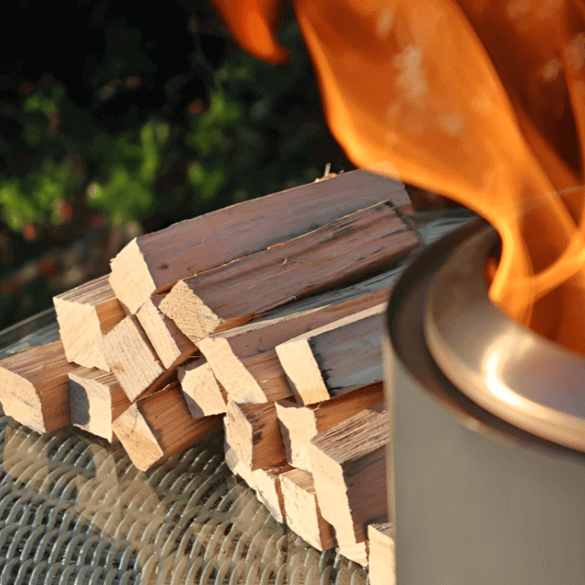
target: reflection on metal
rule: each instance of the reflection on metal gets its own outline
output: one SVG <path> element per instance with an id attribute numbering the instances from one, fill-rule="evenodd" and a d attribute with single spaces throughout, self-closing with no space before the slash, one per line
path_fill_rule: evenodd
<path id="1" fill-rule="evenodd" d="M 430 352 L 445 375 L 468 397 L 497 416 L 529 432 L 556 443 L 576 450 L 585 451 L 585 359 L 514 322 L 490 301 L 483 274 L 485 261 L 499 238 L 493 228 L 487 226 L 460 244 L 433 279 L 428 292 L 424 319 L 425 336 Z"/>

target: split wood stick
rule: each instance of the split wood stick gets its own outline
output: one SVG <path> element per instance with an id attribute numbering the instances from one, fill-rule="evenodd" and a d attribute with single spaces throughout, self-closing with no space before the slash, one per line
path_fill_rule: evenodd
<path id="1" fill-rule="evenodd" d="M 295 338 L 276 347 L 276 352 L 290 382 L 291 389 L 299 403 L 306 405 L 323 401 L 330 397 L 350 391 L 355 388 L 381 381 L 383 376 L 381 350 L 381 338 L 383 330 L 383 320 L 386 304 L 384 303 L 329 324 Z"/>
<path id="2" fill-rule="evenodd" d="M 0 402 L 5 413 L 24 425 L 40 433 L 49 432 L 70 424 L 69 401 L 69 373 L 81 368 L 67 361 L 62 342 L 58 340 L 43 346 L 37 346 L 11 356 L 0 361 Z"/>
<path id="3" fill-rule="evenodd" d="M 295 467 L 312 472 L 309 450 L 310 440 L 316 435 L 325 431 L 370 407 L 382 405 L 384 401 L 383 384 L 380 382 L 357 389 L 351 392 L 311 406 L 303 406 L 291 400 L 282 400 L 275 404 L 288 462 Z"/>
<path id="4" fill-rule="evenodd" d="M 164 371 L 153 348 L 135 316 L 127 316 L 110 331 L 101 341 L 102 352 L 111 370 L 114 374 L 131 403 L 142 394 Z"/>
<path id="5" fill-rule="evenodd" d="M 343 174 L 328 181 L 306 185 L 261 198 L 244 202 L 189 220 L 177 223 L 163 230 L 138 237 L 125 247 L 112 261 L 110 282 L 119 300 L 134 314 L 152 293 L 168 290 L 176 281 L 300 235 L 363 208 L 382 201 L 394 201 L 398 204 L 408 196 L 402 184 L 361 170 Z"/>
<path id="6" fill-rule="evenodd" d="M 183 362 L 197 351 L 196 347 L 178 328 L 173 321 L 160 312 L 158 308 L 163 297 L 156 295 L 146 300 L 137 311 L 136 316 L 160 360 L 165 368 L 172 368 Z"/>
<path id="7" fill-rule="evenodd" d="M 155 464 L 159 464 L 176 454 L 195 444 L 215 431 L 221 428 L 221 416 L 215 416 L 193 419 L 177 384 L 173 383 L 161 390 L 147 397 L 138 400 L 113 422 L 114 430 L 135 466 L 144 472 Z"/>
<path id="8" fill-rule="evenodd" d="M 97 368 L 108 371 L 109 367 L 99 348 L 99 343 L 103 335 L 107 334 L 113 327 L 123 319 L 125 315 L 120 304 L 116 298 L 108 280 L 108 274 L 54 297 L 53 300 L 59 325 L 60 335 L 67 360 L 89 368 Z"/>
<path id="9" fill-rule="evenodd" d="M 177 371 L 180 384 L 193 418 L 198 418 L 198 417 L 225 413 L 227 408 L 227 395 L 225 391 L 214 375 L 211 367 L 206 361 L 204 357 L 198 357 L 179 367 Z"/>
<path id="10" fill-rule="evenodd" d="M 347 283 L 387 269 L 401 256 L 419 244 L 418 235 L 407 227 L 390 206 L 383 203 L 359 211 L 301 236 L 178 282 L 160 304 L 160 310 L 175 321 L 180 330 L 195 343 L 212 333 L 234 327 L 249 321 L 256 315 L 296 299 Z"/>
<path id="11" fill-rule="evenodd" d="M 248 484 L 255 489 L 258 500 L 264 504 L 278 522 L 285 523 L 285 507 L 281 486 L 281 478 L 283 474 L 294 469 L 285 462 L 280 465 L 266 469 L 257 469 L 251 472 L 251 483 Z"/>
<path id="12" fill-rule="evenodd" d="M 369 557 L 369 583 L 372 585 L 396 585 L 396 569 L 394 527 L 393 523 L 389 522 L 383 523 L 368 524 Z"/>
<path id="13" fill-rule="evenodd" d="M 241 477 L 245 481 L 247 485 L 253 488 L 255 483 L 253 479 L 252 470 L 242 462 L 232 447 L 226 442 L 224 442 L 224 457 L 227 465 L 234 475 Z"/>
<path id="14" fill-rule="evenodd" d="M 212 335 L 212 338 L 222 338 L 227 340 L 233 354 L 240 358 L 246 357 L 269 350 L 286 341 L 353 314 L 386 302 L 395 283 L 405 268 L 401 266 L 393 270 L 349 286 L 299 300 L 271 311 L 264 316 L 238 327 Z"/>
<path id="15" fill-rule="evenodd" d="M 304 470 L 294 469 L 280 475 L 281 487 L 285 510 L 286 523 L 294 532 L 318 550 L 323 551 L 334 547 L 336 543 L 332 527 L 322 516 L 317 499 L 312 475 Z"/>
<path id="16" fill-rule="evenodd" d="M 286 456 L 276 414 L 274 403 L 254 404 L 238 404 L 230 400 L 227 407 L 227 413 L 224 420 L 225 432 L 225 440 L 237 455 L 241 463 L 253 471 L 260 468 L 265 469 L 276 466 L 286 462 Z"/>
<path id="17" fill-rule="evenodd" d="M 331 523 L 334 528 L 340 551 L 343 555 L 363 565 L 367 563 L 365 524 L 388 512 L 386 490 L 386 446 L 390 437 L 390 422 L 388 414 L 365 410 L 311 439 L 309 451 L 318 501 L 324 518 Z"/>
<path id="18" fill-rule="evenodd" d="M 281 365 L 275 350 L 271 349 L 242 359 L 242 363 L 258 383 L 269 402 L 290 398 L 293 396 L 284 371 Z"/>
<path id="19" fill-rule="evenodd" d="M 71 424 L 111 442 L 116 439 L 112 429 L 112 421 L 122 414 L 131 404 L 113 373 L 94 369 L 79 368 L 79 370 L 69 373 L 69 391 Z"/>

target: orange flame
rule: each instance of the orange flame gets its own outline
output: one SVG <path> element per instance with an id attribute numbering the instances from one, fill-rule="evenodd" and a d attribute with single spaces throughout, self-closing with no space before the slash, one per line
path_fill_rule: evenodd
<path id="1" fill-rule="evenodd" d="M 585 4 L 580 0 L 292 0 L 296 16 L 316 68 L 327 119 L 334 135 L 355 164 L 443 194 L 474 210 L 496 227 L 502 238 L 502 255 L 490 288 L 490 298 L 514 319 L 571 350 L 585 354 L 585 238 L 582 141 L 585 135 Z M 213 0 L 229 28 L 246 49 L 275 63 L 284 54 L 273 33 L 279 2 Z M 263 20 L 262 33 L 256 38 L 248 23 Z"/>

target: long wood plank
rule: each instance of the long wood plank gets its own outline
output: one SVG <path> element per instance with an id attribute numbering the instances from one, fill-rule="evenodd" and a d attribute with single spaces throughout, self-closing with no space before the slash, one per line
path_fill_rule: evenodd
<path id="1" fill-rule="evenodd" d="M 393 201 L 399 205 L 409 198 L 402 184 L 362 170 L 342 174 L 329 180 L 310 184 L 231 206 L 203 216 L 177 223 L 163 230 L 138 237 L 125 247 L 112 261 L 110 283 L 119 300 L 133 313 L 154 293 L 169 289 L 176 282 L 187 277 L 300 235 L 367 206 L 383 201 Z"/>
<path id="2" fill-rule="evenodd" d="M 110 368 L 100 350 L 99 343 L 102 337 L 124 318 L 125 314 L 109 283 L 109 276 L 105 275 L 81 285 L 71 290 L 54 297 L 53 301 L 56 312 L 60 335 L 67 360 L 89 368 L 98 368 L 107 372 Z"/>
<path id="3" fill-rule="evenodd" d="M 62 342 L 58 340 L 43 346 L 33 347 L 0 361 L 0 402 L 5 413 L 24 425 L 40 433 L 49 432 L 70 424 L 69 391 L 69 373 L 83 368 L 70 363 L 66 358 Z"/>
<path id="4" fill-rule="evenodd" d="M 386 203 L 373 206 L 344 217 L 304 235 L 178 282 L 160 304 L 160 310 L 174 321 L 182 332 L 195 343 L 217 331 L 228 329 L 249 321 L 255 316 L 292 300 L 351 282 L 388 269 L 395 260 L 419 244 L 418 235 L 406 225 Z"/>

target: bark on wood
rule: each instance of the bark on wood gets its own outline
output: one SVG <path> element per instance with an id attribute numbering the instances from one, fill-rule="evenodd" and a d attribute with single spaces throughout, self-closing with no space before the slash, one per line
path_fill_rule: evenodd
<path id="1" fill-rule="evenodd" d="M 383 330 L 383 317 L 386 306 L 384 303 L 339 320 L 297 337 L 276 347 L 276 351 L 297 401 L 305 405 L 321 402 L 331 396 L 339 395 L 365 385 L 382 381 L 381 337 Z"/>
<path id="2" fill-rule="evenodd" d="M 191 361 L 178 369 L 178 379 L 190 410 L 192 417 L 197 418 L 203 416 L 226 413 L 227 407 L 227 395 L 225 391 L 217 381 L 210 366 L 202 356 Z"/>
<path id="3" fill-rule="evenodd" d="M 286 463 L 266 469 L 257 469 L 251 472 L 251 484 L 248 484 L 256 490 L 257 497 L 268 509 L 276 520 L 281 523 L 285 523 L 284 501 L 281 486 L 281 478 L 284 473 L 292 470 L 292 467 Z"/>
<path id="4" fill-rule="evenodd" d="M 419 240 L 415 232 L 409 229 L 387 204 L 379 204 L 345 217 L 312 232 L 178 282 L 160 304 L 160 310 L 175 321 L 180 330 L 195 343 L 215 332 L 235 327 L 251 320 L 254 316 L 296 299 L 364 277 L 373 272 L 386 270 L 399 257 L 416 246 Z"/>
<path id="5" fill-rule="evenodd" d="M 317 500 L 312 474 L 300 469 L 294 469 L 280 475 L 280 481 L 285 511 L 286 523 L 294 532 L 314 547 L 321 551 L 334 547 L 336 543 L 331 525 L 323 518 Z"/>
<path id="6" fill-rule="evenodd" d="M 183 362 L 197 351 L 196 347 L 178 328 L 173 321 L 160 312 L 158 308 L 163 296 L 153 296 L 145 301 L 137 312 L 136 316 L 160 360 L 165 368 L 172 368 Z"/>
<path id="7" fill-rule="evenodd" d="M 49 432 L 70 424 L 69 401 L 69 373 L 77 370 L 81 367 L 70 363 L 66 358 L 62 342 L 58 340 L 43 346 L 34 347 L 0 361 L 0 402 L 5 413 L 24 425 L 40 433 Z"/>
<path id="8" fill-rule="evenodd" d="M 396 566 L 395 551 L 394 528 L 393 524 L 389 522 L 383 523 L 376 523 L 368 525 L 369 557 L 369 583 L 372 585 L 396 585 Z"/>
<path id="9" fill-rule="evenodd" d="M 116 439 L 112 428 L 112 421 L 122 414 L 131 404 L 113 373 L 94 369 L 79 369 L 81 370 L 69 373 L 69 388 L 71 424 L 111 442 Z"/>
<path id="10" fill-rule="evenodd" d="M 390 434 L 389 415 L 366 410 L 312 438 L 310 446 L 311 463 L 318 501 L 323 515 L 334 527 L 340 551 L 343 555 L 361 564 L 367 564 L 366 536 L 365 527 L 367 522 L 387 513 L 386 480 L 386 448 Z"/>
<path id="11" fill-rule="evenodd" d="M 266 469 L 280 465 L 286 461 L 286 457 L 277 419 L 274 403 L 256 404 L 237 404 L 230 400 L 227 409 L 227 413 L 224 420 L 226 436 L 225 440 L 237 455 L 242 464 L 253 470 L 260 469 Z"/>
<path id="12" fill-rule="evenodd" d="M 215 416 L 193 419 L 177 384 L 172 384 L 148 397 L 138 400 L 113 422 L 114 430 L 135 466 L 144 472 L 154 465 L 162 463 L 170 457 L 197 443 L 221 427 L 221 416 Z"/>
<path id="13" fill-rule="evenodd" d="M 131 403 L 142 394 L 164 371 L 151 345 L 135 316 L 127 316 L 110 331 L 102 340 L 101 345 L 103 354 L 111 370 L 114 374 Z"/>
<path id="14" fill-rule="evenodd" d="M 90 281 L 62 294 L 55 296 L 53 300 L 59 325 L 60 335 L 68 361 L 90 368 L 97 368 L 108 371 L 109 367 L 104 357 L 100 352 L 99 343 L 103 335 L 107 334 L 113 327 L 123 319 L 125 315 L 120 304 L 116 298 L 106 276 Z"/>
<path id="15" fill-rule="evenodd" d="M 309 452 L 309 443 L 313 437 L 348 419 L 362 411 L 375 405 L 381 406 L 384 400 L 383 387 L 382 383 L 376 383 L 315 405 L 303 406 L 291 400 L 282 400 L 275 404 L 288 462 L 293 466 L 311 472 L 311 460 Z"/>
<path id="16" fill-rule="evenodd" d="M 400 205 L 402 200 L 408 196 L 402 184 L 361 170 L 344 174 L 322 183 L 306 185 L 258 199 L 244 202 L 200 217 L 178 223 L 158 232 L 137 237 L 112 260 L 110 282 L 117 296 L 130 312 L 135 313 L 151 294 L 168 289 L 176 282 L 187 277 L 300 235 L 367 206 L 383 201 L 395 201 Z"/>

